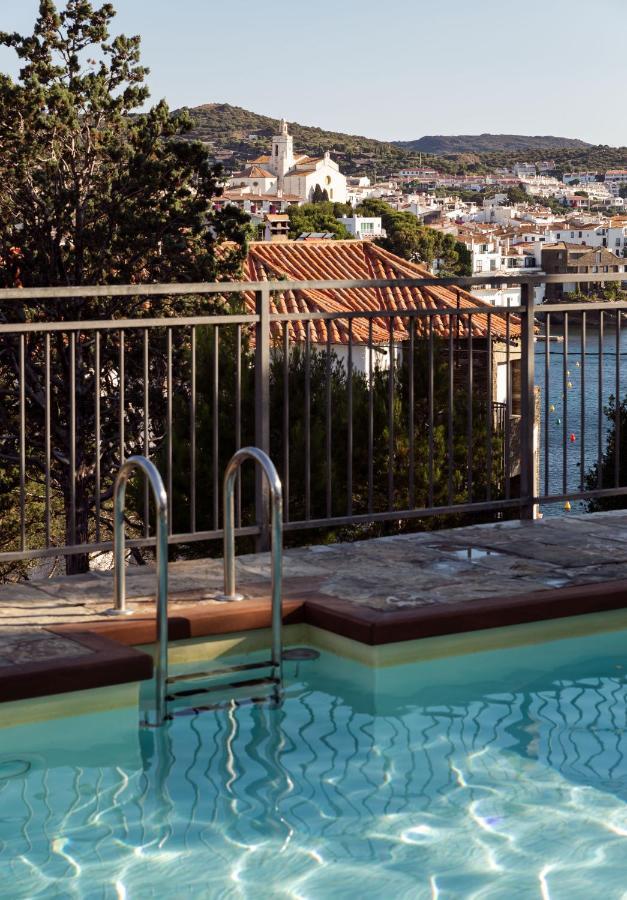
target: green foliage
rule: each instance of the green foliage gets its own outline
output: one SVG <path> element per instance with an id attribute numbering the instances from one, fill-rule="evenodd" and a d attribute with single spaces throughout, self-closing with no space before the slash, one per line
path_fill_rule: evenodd
<path id="1" fill-rule="evenodd" d="M 246 217 L 232 206 L 219 213 L 212 212 L 212 200 L 219 192 L 220 170 L 211 165 L 205 148 L 197 142 L 179 140 L 191 127 L 187 115 L 172 116 L 164 101 L 139 115 L 149 95 L 139 54 L 139 37 L 109 36 L 114 10 L 108 2 L 97 8 L 85 0 L 68 0 L 62 11 L 50 0 L 41 0 L 32 35 L 0 33 L 0 45 L 13 49 L 23 63 L 18 81 L 0 74 L 0 286 L 47 286 L 213 280 L 236 272 L 244 255 Z M 131 329 L 104 339 L 97 348 L 94 332 L 80 333 L 75 340 L 59 333 L 52 337 L 50 402 L 52 427 L 51 504 L 63 510 L 66 543 L 84 543 L 93 538 L 93 518 L 96 501 L 95 458 L 99 454 L 103 474 L 115 471 L 122 457 L 141 445 L 141 407 L 144 400 L 142 331 Z M 95 299 L 43 300 L 4 306 L 0 321 L 77 321 L 155 314 L 142 297 L 104 297 Z M 24 340 L 24 356 L 29 484 L 42 486 L 46 436 L 44 343 L 40 334 L 29 333 Z M 8 335 L 0 345 L 0 381 L 4 396 L 0 411 L 0 475 L 15 503 L 15 463 L 18 458 L 19 398 L 13 386 L 20 367 L 20 342 Z M 164 329 L 151 347 L 149 401 L 156 424 L 163 409 L 164 363 L 167 351 Z M 198 308 L 208 301 L 190 297 L 159 301 L 159 312 L 165 316 Z M 120 357 L 124 350 L 126 362 L 124 409 L 126 443 L 120 448 L 118 404 Z M 99 447 L 95 445 L 94 396 L 98 394 L 103 412 Z M 68 559 L 68 571 L 85 571 L 88 557 L 79 554 Z M 71 479 L 70 444 L 72 429 L 76 430 L 76 479 Z M 233 253 L 216 255 L 215 246 L 227 239 L 235 242 Z M 99 501 L 107 501 L 111 490 L 110 478 L 100 485 Z M 155 424 L 154 445 L 163 440 L 163 428 Z M 107 534 L 109 522 L 103 512 L 101 524 Z M 76 506 L 76 529 L 69 511 Z"/>
<path id="2" fill-rule="evenodd" d="M 439 272 L 443 275 L 471 275 L 471 256 L 466 247 L 452 236 L 420 224 L 416 216 L 406 211 L 398 212 L 382 200 L 367 199 L 357 208 L 357 213 L 366 216 L 380 216 L 387 237 L 377 239 L 376 243 L 403 258 L 432 266 L 435 260 L 440 260 Z"/>
<path id="3" fill-rule="evenodd" d="M 324 191 L 319 184 L 316 184 L 313 192 L 312 199 L 312 203 L 328 202 L 329 200 L 328 192 L 325 188 Z"/>
<path id="4" fill-rule="evenodd" d="M 593 464 L 586 474 L 585 482 L 587 490 L 608 489 L 615 487 L 615 479 L 617 458 L 616 435 L 616 429 L 618 424 L 620 439 L 620 454 L 618 458 L 618 485 L 627 485 L 627 397 L 618 403 L 618 412 L 616 396 L 610 396 L 608 404 L 604 409 L 604 413 L 609 422 L 605 448 L 601 461 Z M 627 497 L 623 496 L 593 498 L 587 502 L 588 511 L 593 512 L 617 509 L 624 509 L 627 505 Z"/>
<path id="5" fill-rule="evenodd" d="M 336 239 L 348 239 L 352 237 L 343 224 L 337 221 L 338 211 L 344 208 L 342 204 L 334 204 L 327 200 L 322 199 L 316 202 L 299 206 L 291 206 L 288 211 L 290 222 L 290 238 L 296 238 L 304 232 L 331 232 Z"/>
<path id="6" fill-rule="evenodd" d="M 513 204 L 529 202 L 530 197 L 524 189 L 517 185 L 507 189 L 507 196 L 509 203 Z"/>
<path id="7" fill-rule="evenodd" d="M 403 168 L 414 168 L 420 164 L 431 167 L 445 174 L 486 174 L 498 167 L 510 167 L 516 162 L 536 162 L 540 156 L 549 156 L 556 160 L 556 172 L 578 169 L 596 169 L 621 168 L 627 166 L 627 148 L 589 145 L 575 139 L 549 138 L 549 145 L 543 137 L 485 135 L 478 146 L 465 140 L 460 144 L 427 148 L 414 141 L 391 143 L 290 123 L 289 127 L 297 148 L 312 156 L 318 156 L 329 149 L 345 174 L 364 173 L 371 175 L 386 176 Z M 233 156 L 229 163 L 235 169 L 259 154 L 267 153 L 270 137 L 278 131 L 279 121 L 229 104 L 207 104 L 189 110 L 194 122 L 192 136 L 207 142 L 212 154 L 224 150 L 232 151 Z M 518 138 L 514 144 L 500 141 L 501 136 Z M 445 140 L 456 141 L 455 135 Z"/>
<path id="8" fill-rule="evenodd" d="M 627 183 L 619 188 L 619 197 L 626 199 L 627 199 Z"/>
<path id="9" fill-rule="evenodd" d="M 400 142 L 395 142 L 397 145 L 432 154 L 461 153 L 479 153 L 500 151 L 517 153 L 521 151 L 546 152 L 550 151 L 552 156 L 554 150 L 586 148 L 592 146 L 581 140 L 551 136 L 537 136 L 502 134 L 481 134 L 479 135 L 449 135 L 425 136 L 417 140 Z"/>
<path id="10" fill-rule="evenodd" d="M 472 499 L 486 499 L 488 492 L 488 417 L 492 415 L 486 403 L 486 388 L 478 371 L 471 404 L 462 355 L 456 354 L 452 419 L 452 457 L 449 453 L 448 384 L 448 343 L 434 339 L 433 410 L 432 426 L 429 414 L 428 340 L 416 339 L 413 369 L 413 491 L 410 495 L 410 372 L 408 360 L 395 366 L 390 394 L 390 372 L 375 367 L 370 392 L 367 375 L 354 371 L 350 380 L 345 363 L 333 353 L 292 345 L 286 370 L 282 346 L 273 350 L 270 373 L 270 450 L 289 496 L 289 520 L 346 515 L 350 500 L 354 514 L 382 511 L 389 509 L 390 488 L 393 508 L 404 509 L 449 504 L 449 476 L 452 504 L 469 501 L 468 436 L 469 407 L 473 414 Z M 221 521 L 221 476 L 236 445 L 233 398 L 237 375 L 234 336 L 223 329 L 217 363 L 212 331 L 199 329 L 197 367 L 196 484 L 203 487 L 197 493 L 197 530 L 211 530 Z M 173 530 L 184 533 L 190 528 L 191 484 L 189 398 L 180 393 L 174 415 L 174 470 Z M 445 519 L 371 524 L 329 529 L 325 540 L 352 539 L 404 530 L 444 527 L 469 521 L 454 513 Z M 241 369 L 241 444 L 254 442 L 254 353 L 244 345 Z M 490 496 L 498 498 L 503 492 L 503 435 L 493 433 Z M 253 466 L 242 469 L 241 525 L 254 524 Z M 182 555 L 221 554 L 221 548 L 215 544 L 179 546 Z M 306 543 L 312 535 L 305 531 L 286 533 L 287 544 Z M 372 408 L 372 497 L 369 496 L 369 421 Z M 283 428 L 286 406 L 289 414 L 289 429 Z M 214 399 L 216 368 L 218 372 L 217 406 Z M 290 469 L 283 466 L 287 449 Z M 352 456 L 348 452 L 352 424 Z M 349 457 L 353 480 L 349 483 Z M 189 358 L 182 367 L 189 370 Z"/>

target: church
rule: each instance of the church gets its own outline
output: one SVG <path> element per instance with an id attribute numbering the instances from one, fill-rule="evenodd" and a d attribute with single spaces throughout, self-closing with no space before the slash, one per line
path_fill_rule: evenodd
<path id="1" fill-rule="evenodd" d="M 328 151 L 321 157 L 310 157 L 304 154 L 294 153 L 293 138 L 289 133 L 286 121 L 281 120 L 280 133 L 272 137 L 271 155 L 261 155 L 241 171 L 231 176 L 228 186 L 229 193 L 235 190 L 240 191 L 243 197 L 247 194 L 274 196 L 279 199 L 287 196 L 297 198 L 301 202 L 311 202 L 317 187 L 326 194 L 330 201 L 345 203 L 347 199 L 347 179 L 339 170 L 338 164 L 332 160 Z"/>

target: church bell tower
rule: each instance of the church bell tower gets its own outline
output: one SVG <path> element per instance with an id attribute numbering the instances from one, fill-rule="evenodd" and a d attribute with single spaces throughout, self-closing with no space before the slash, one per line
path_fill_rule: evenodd
<path id="1" fill-rule="evenodd" d="M 285 119 L 281 119 L 280 133 L 272 137 L 271 171 L 278 176 L 278 186 L 282 188 L 282 180 L 284 175 L 294 167 L 293 138 L 289 133 Z"/>

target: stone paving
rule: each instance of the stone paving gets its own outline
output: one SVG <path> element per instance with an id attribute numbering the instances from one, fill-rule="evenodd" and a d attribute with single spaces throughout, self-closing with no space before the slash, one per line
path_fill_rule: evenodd
<path id="1" fill-rule="evenodd" d="M 286 551 L 284 561 L 285 586 L 296 583 L 327 596 L 378 609 L 392 610 L 508 596 L 562 587 L 627 579 L 627 511 L 546 519 L 534 522 L 508 522 L 376 539 L 353 543 L 305 547 Z M 104 618 L 104 611 L 112 605 L 112 574 L 96 571 L 87 575 L 13 584 L 0 585 L 0 666 L 58 656 L 78 655 L 91 652 L 70 639 L 51 634 L 46 628 L 70 622 L 86 624 Z M 171 603 L 212 603 L 222 586 L 222 560 L 203 559 L 176 562 L 169 565 Z M 270 554 L 253 554 L 237 558 L 237 583 L 246 595 L 246 585 L 257 585 L 270 577 Z M 153 567 L 128 567 L 127 596 L 132 604 L 153 604 L 155 577 Z"/>

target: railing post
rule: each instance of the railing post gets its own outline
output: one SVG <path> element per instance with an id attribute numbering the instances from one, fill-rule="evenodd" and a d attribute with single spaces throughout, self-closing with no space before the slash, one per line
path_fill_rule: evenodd
<path id="1" fill-rule="evenodd" d="M 521 519 L 529 520 L 537 518 L 537 505 L 533 502 L 538 492 L 537 476 L 536 439 L 535 359 L 534 324 L 535 289 L 533 283 L 526 282 L 521 285 L 522 327 L 521 418 L 520 451 L 520 471 Z"/>
<path id="2" fill-rule="evenodd" d="M 269 456 L 270 453 L 270 292 L 267 287 L 263 287 L 255 293 L 256 313 L 259 317 L 255 330 L 255 446 Z M 269 490 L 267 482 L 260 468 L 256 466 L 255 481 L 255 520 L 260 531 L 256 541 L 256 552 L 268 551 L 270 544 L 269 515 Z"/>

